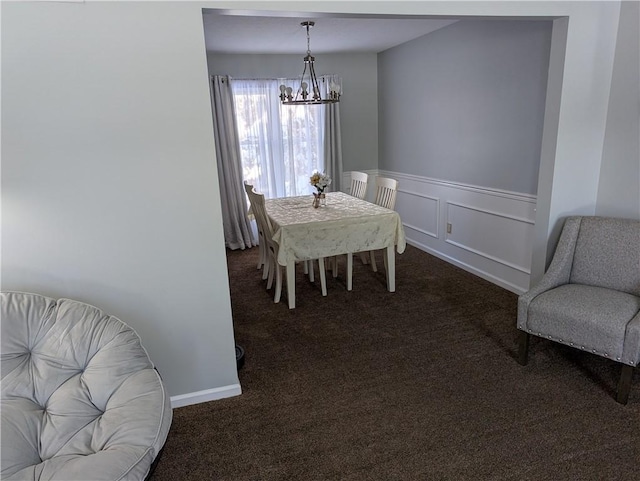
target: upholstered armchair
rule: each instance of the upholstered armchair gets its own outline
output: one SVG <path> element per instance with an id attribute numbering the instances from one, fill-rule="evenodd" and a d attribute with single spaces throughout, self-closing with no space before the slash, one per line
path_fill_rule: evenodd
<path id="1" fill-rule="evenodd" d="M 530 335 L 534 335 L 593 353 L 620 363 L 622 367 L 617 389 L 617 402 L 627 404 L 634 368 L 640 360 L 640 221 L 605 217 L 574 216 L 566 219 L 552 262 L 540 282 L 518 299 L 517 327 L 520 331 L 518 361 L 524 366 L 527 362 Z"/>

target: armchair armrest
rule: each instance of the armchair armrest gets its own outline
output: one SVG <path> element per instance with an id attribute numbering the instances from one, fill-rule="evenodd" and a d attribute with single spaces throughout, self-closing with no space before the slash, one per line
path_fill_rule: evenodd
<path id="1" fill-rule="evenodd" d="M 517 327 L 522 330 L 526 330 L 527 315 L 528 307 L 534 298 L 547 291 L 569 282 L 573 261 L 574 252 L 582 217 L 578 216 L 567 217 L 565 221 L 561 235 L 549 268 L 538 283 L 518 298 Z"/>

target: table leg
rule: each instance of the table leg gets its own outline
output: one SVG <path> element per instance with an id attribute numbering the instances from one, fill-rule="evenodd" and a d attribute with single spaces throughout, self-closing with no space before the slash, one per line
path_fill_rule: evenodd
<path id="1" fill-rule="evenodd" d="M 386 268 L 388 291 L 391 292 L 395 292 L 395 257 L 394 250 L 395 246 L 393 244 L 386 247 L 386 252 L 387 270 Z"/>
<path id="2" fill-rule="evenodd" d="M 304 261 L 306 267 L 307 265 L 308 267 L 308 273 L 310 282 L 314 282 L 315 277 L 314 276 L 314 261 L 312 260 L 306 260 L 308 261 Z"/>
<path id="3" fill-rule="evenodd" d="M 351 252 L 347 254 L 347 290 L 350 291 L 352 290 L 352 286 L 353 264 L 353 252 L 352 254 Z"/>
<path id="4" fill-rule="evenodd" d="M 322 295 L 327 296 L 326 282 L 326 278 L 325 265 L 324 258 L 320 257 L 318 260 L 319 264 L 319 271 L 321 282 Z"/>
<path id="5" fill-rule="evenodd" d="M 289 309 L 295 308 L 295 262 L 287 262 L 286 273 L 287 293 L 288 299 Z"/>

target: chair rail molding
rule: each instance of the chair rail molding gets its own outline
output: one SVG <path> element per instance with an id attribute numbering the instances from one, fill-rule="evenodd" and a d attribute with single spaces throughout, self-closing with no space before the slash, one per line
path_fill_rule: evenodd
<path id="1" fill-rule="evenodd" d="M 532 247 L 537 198 L 533 195 L 448 181 L 390 171 L 376 170 L 368 172 L 371 184 L 377 175 L 393 178 L 399 181 L 396 209 L 403 221 L 407 243 L 517 294 L 529 290 Z M 344 178 L 349 179 L 350 173 L 345 171 Z"/>

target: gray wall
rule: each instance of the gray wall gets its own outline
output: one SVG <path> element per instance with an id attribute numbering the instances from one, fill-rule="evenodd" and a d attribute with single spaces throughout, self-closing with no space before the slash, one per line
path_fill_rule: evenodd
<path id="1" fill-rule="evenodd" d="M 334 74 L 342 76 L 344 96 L 340 100 L 341 131 L 342 137 L 343 167 L 345 171 L 377 169 L 378 163 L 378 152 L 377 137 L 378 133 L 377 86 L 377 59 L 375 53 L 359 53 L 357 54 L 315 54 L 317 75 Z M 211 75 L 228 75 L 238 78 L 261 78 L 298 77 L 302 74 L 304 54 L 298 55 L 237 55 L 217 54 L 209 52 L 207 56 Z"/>
<path id="2" fill-rule="evenodd" d="M 511 21 L 468 20 L 461 21 L 379 54 L 379 77 L 380 169 L 535 195 L 537 187 L 551 32 L 551 21 Z"/>
<path id="3" fill-rule="evenodd" d="M 149 6 L 142 3 L 4 3 L 2 12 L 2 289 L 35 292 L 54 297 L 70 297 L 96 306 L 134 326 L 166 382 L 171 396 L 238 384 L 216 165 L 201 15 L 170 3 Z"/>
<path id="4" fill-rule="evenodd" d="M 610 97 L 602 164 L 601 168 L 596 211 L 597 215 L 615 216 L 640 219 L 640 51 L 640 3 L 628 1 L 622 3 Z"/>

